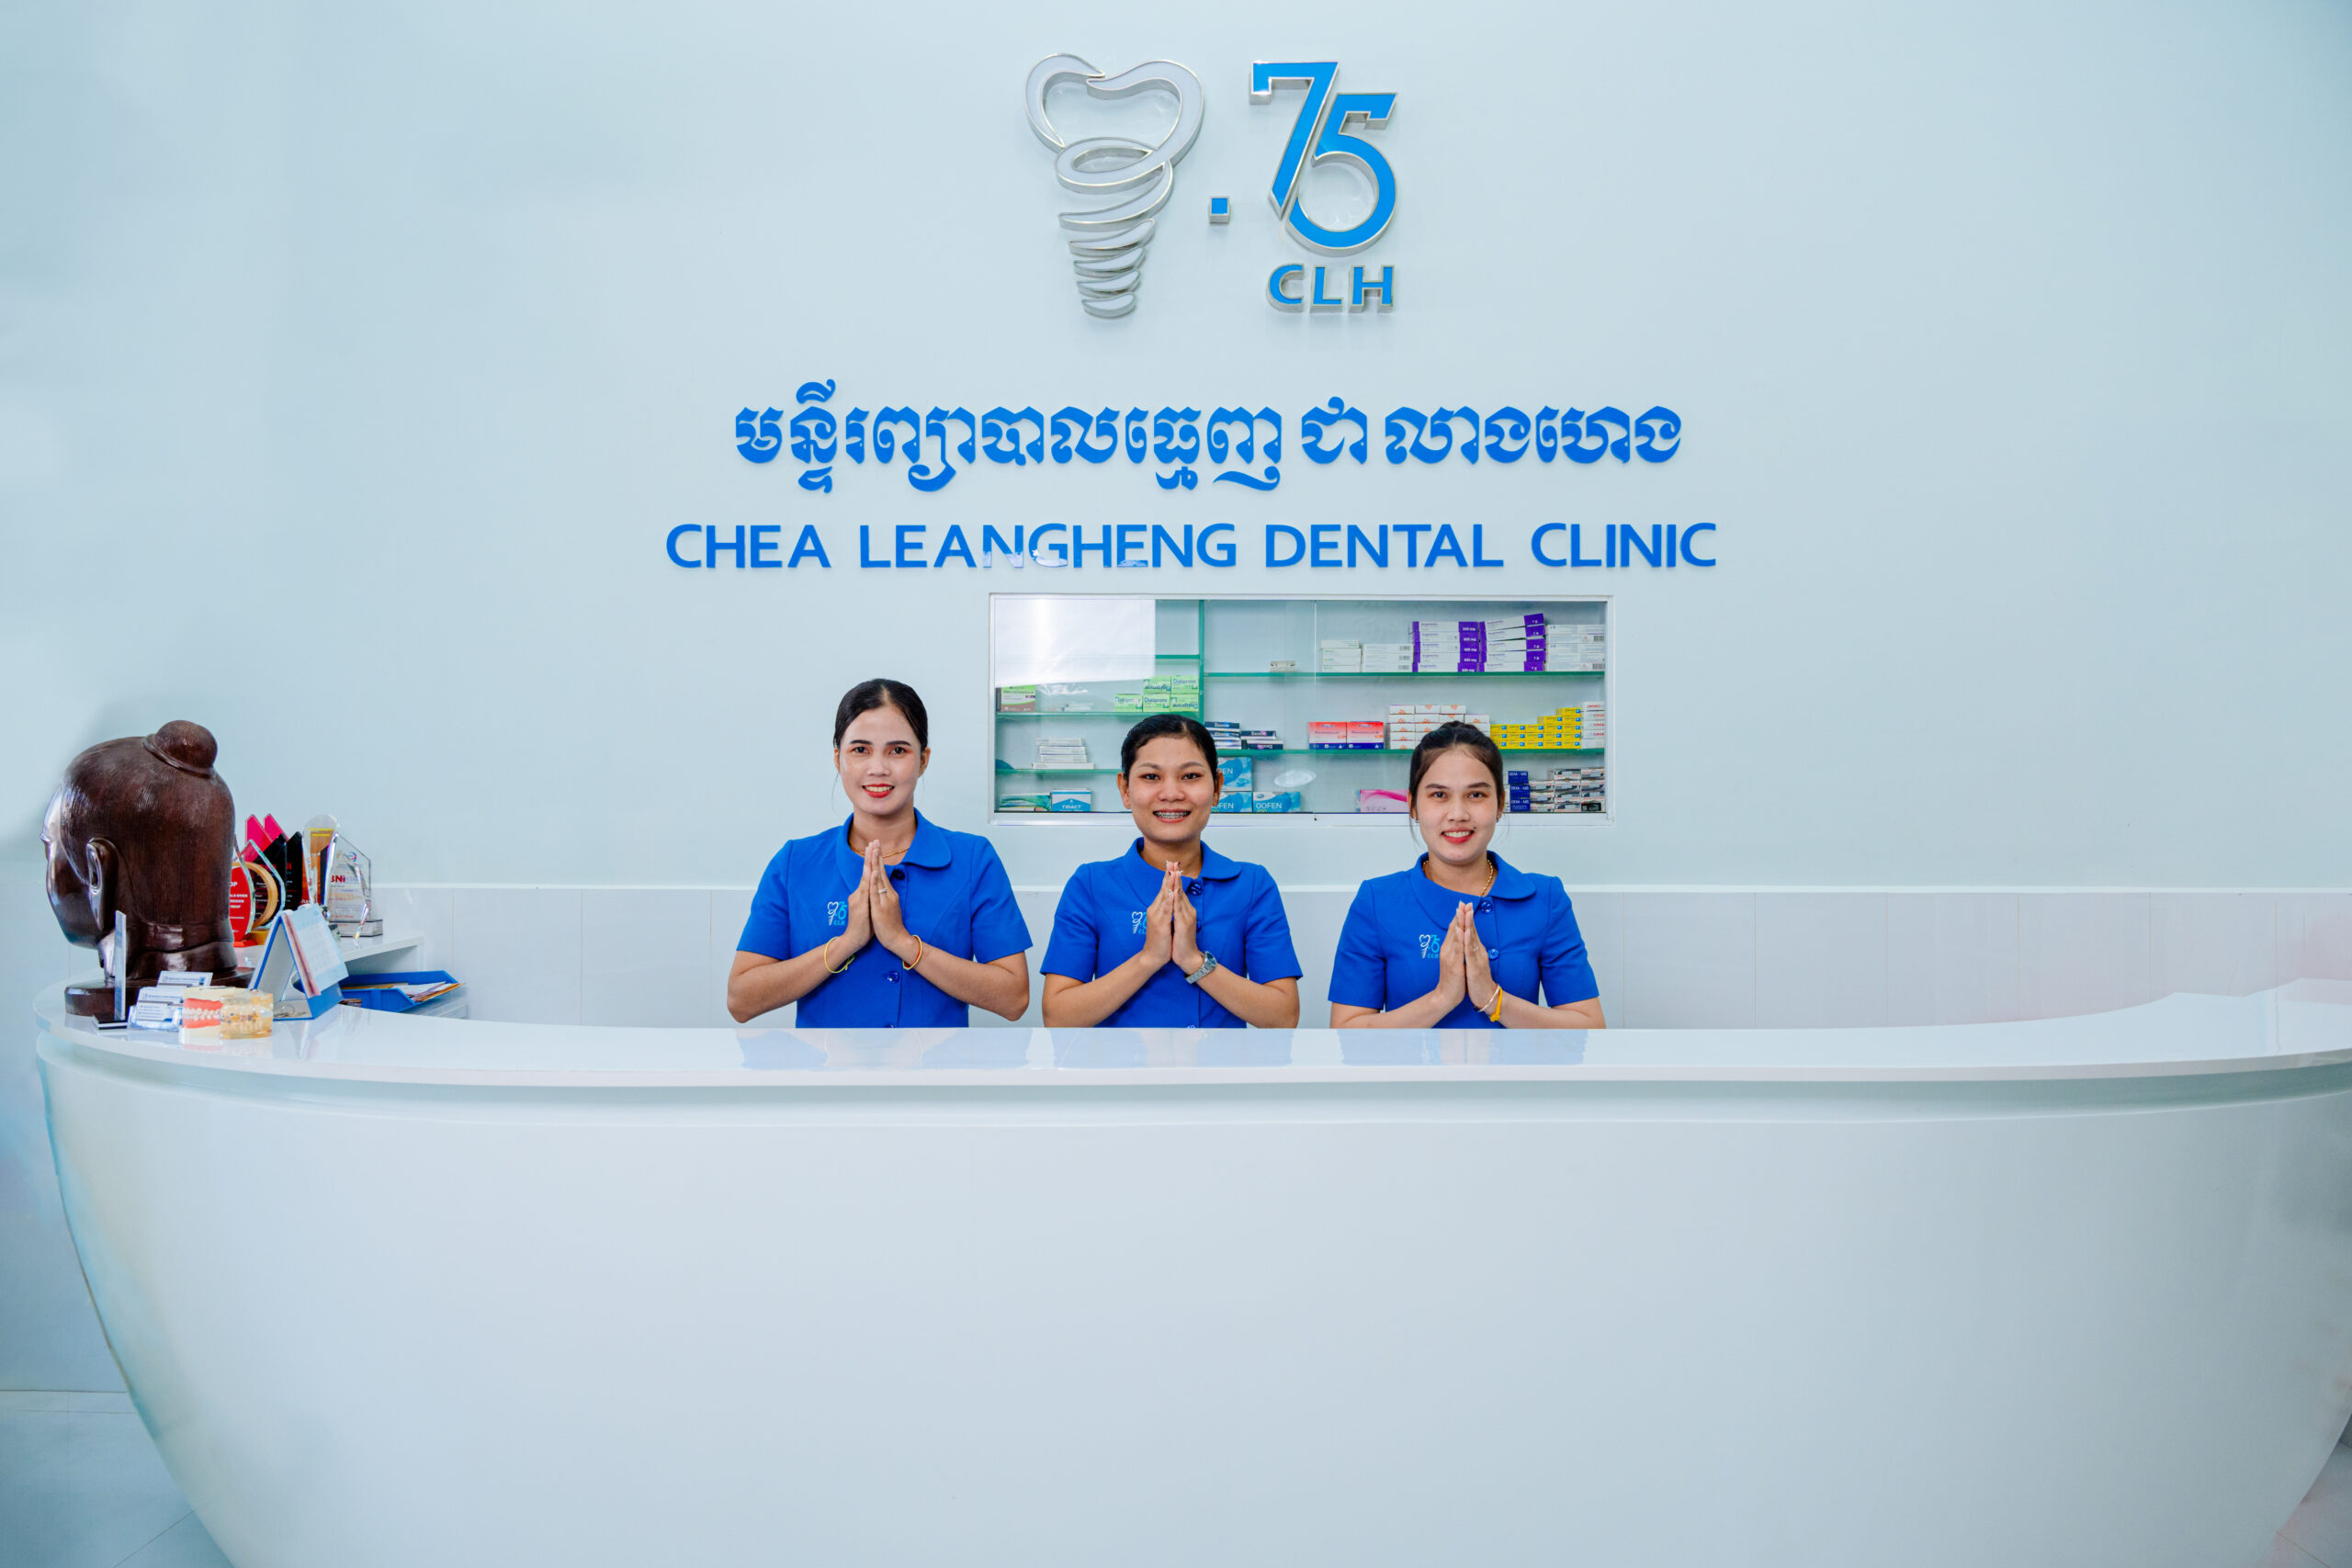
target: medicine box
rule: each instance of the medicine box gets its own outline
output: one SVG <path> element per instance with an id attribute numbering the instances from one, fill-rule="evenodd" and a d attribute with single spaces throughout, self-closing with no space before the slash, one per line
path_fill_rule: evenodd
<path id="1" fill-rule="evenodd" d="M 1050 792 L 1049 810 L 1059 812 L 1088 812 L 1091 810 L 1091 790 L 1057 790 Z"/>

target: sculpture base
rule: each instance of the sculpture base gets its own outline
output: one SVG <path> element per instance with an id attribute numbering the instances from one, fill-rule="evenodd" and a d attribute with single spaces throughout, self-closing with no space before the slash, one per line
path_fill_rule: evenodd
<path id="1" fill-rule="evenodd" d="M 65 1010 L 72 1016 L 91 1018 L 102 1022 L 119 1022 L 116 1010 L 116 990 L 111 984 L 100 985 L 69 985 L 64 989 Z"/>

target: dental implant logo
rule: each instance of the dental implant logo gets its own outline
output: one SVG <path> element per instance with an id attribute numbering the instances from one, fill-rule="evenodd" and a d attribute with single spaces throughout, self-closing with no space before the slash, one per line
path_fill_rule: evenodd
<path id="1" fill-rule="evenodd" d="M 1175 165 L 1190 151 L 1201 128 L 1205 101 L 1199 79 L 1187 68 L 1170 61 L 1151 61 L 1113 76 L 1073 55 L 1056 55 L 1040 62 L 1028 74 L 1024 102 L 1032 130 L 1056 155 L 1055 173 L 1063 188 L 1084 197 L 1114 198 L 1106 205 L 1063 212 L 1058 219 L 1069 238 L 1081 308 L 1096 317 L 1115 318 L 1134 311 L 1147 247 L 1175 184 Z M 1081 83 L 1092 97 L 1117 100 L 1149 92 L 1165 92 L 1177 102 L 1176 122 L 1167 137 L 1155 145 L 1126 136 L 1108 135 L 1067 141 L 1049 121 L 1046 100 L 1052 88 L 1065 82 Z"/>

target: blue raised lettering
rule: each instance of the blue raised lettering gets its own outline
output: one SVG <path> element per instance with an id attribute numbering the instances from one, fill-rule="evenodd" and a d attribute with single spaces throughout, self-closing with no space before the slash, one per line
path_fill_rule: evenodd
<path id="1" fill-rule="evenodd" d="M 967 568 L 977 568 L 978 563 L 970 547 L 968 540 L 960 525 L 951 524 L 932 563 L 933 567 L 940 567 L 952 558 L 959 557 Z"/>
<path id="2" fill-rule="evenodd" d="M 1271 569 L 1295 567 L 1305 558 L 1307 546 L 1306 538 L 1296 527 L 1279 524 L 1269 524 L 1265 535 L 1265 565 Z M 1286 537 L 1294 547 L 1286 558 L 1276 558 L 1276 542 L 1278 536 Z"/>

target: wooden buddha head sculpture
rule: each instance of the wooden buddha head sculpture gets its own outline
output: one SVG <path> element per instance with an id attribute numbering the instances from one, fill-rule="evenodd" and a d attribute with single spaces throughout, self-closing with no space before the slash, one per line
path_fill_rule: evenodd
<path id="1" fill-rule="evenodd" d="M 212 971 L 217 984 L 236 984 L 233 942 L 228 910 L 234 821 L 232 792 L 211 767 L 218 749 L 211 732 L 192 722 L 172 721 L 147 737 L 113 739 L 87 749 L 74 760 L 46 814 L 43 829 L 48 897 L 59 924 L 71 942 L 97 948 L 109 979 L 107 987 L 70 987 L 66 997 L 69 1011 L 105 1018 L 113 1012 L 112 977 L 124 976 L 132 993 L 167 969 Z M 117 912 L 126 917 L 124 951 L 114 950 Z"/>

